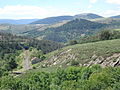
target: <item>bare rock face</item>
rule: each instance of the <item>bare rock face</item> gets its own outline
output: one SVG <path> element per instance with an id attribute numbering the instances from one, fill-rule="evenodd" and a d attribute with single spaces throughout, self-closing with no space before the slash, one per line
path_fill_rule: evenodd
<path id="1" fill-rule="evenodd" d="M 55 55 L 49 59 L 46 63 L 48 67 L 51 66 L 64 64 L 65 63 L 69 60 L 74 60 L 76 58 L 75 55 L 70 53 L 70 51 L 73 49 L 69 49 L 67 50 L 56 55 Z M 67 64 L 66 63 L 66 65 L 67 65 Z M 68 65 L 69 65 L 69 64 L 68 63 Z"/>
<path id="2" fill-rule="evenodd" d="M 120 66 L 120 53 L 117 54 L 117 53 L 112 55 L 112 56 L 106 58 L 104 58 L 102 56 L 99 56 L 98 58 L 96 55 L 93 55 L 92 58 L 96 58 L 94 61 L 92 60 L 86 64 L 84 64 L 83 66 L 90 66 L 95 64 L 98 64 L 101 65 L 102 67 L 111 66 L 112 67 Z M 97 57 L 97 58 L 96 57 Z"/>
<path id="3" fill-rule="evenodd" d="M 97 64 L 101 65 L 103 67 L 109 66 L 114 67 L 120 66 L 120 53 L 116 53 L 108 57 L 98 56 L 95 54 L 92 56 L 91 57 L 89 61 L 89 59 L 84 61 L 88 61 L 85 63 L 79 63 L 79 66 L 87 66 L 87 67 Z M 71 50 L 73 49 L 68 49 L 68 50 L 61 52 L 53 56 L 48 60 L 46 61 L 44 66 L 47 66 L 48 67 L 57 65 L 62 67 L 62 65 L 70 66 L 71 64 L 69 63 L 73 60 L 79 60 L 75 54 L 71 53 Z"/>

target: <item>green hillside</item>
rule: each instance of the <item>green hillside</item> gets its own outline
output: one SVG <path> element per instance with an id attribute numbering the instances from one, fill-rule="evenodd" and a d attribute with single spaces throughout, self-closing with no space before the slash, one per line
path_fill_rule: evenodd
<path id="1" fill-rule="evenodd" d="M 44 25 L 31 25 L 27 24 L 29 25 L 23 25 L 25 24 L 21 25 L 5 24 L 0 24 L 0 32 L 5 32 L 14 34 L 23 35 L 24 35 L 24 32 L 27 32 L 32 30 L 35 29 L 39 30 L 40 31 L 45 29 L 43 28 L 48 26 Z"/>
<path id="2" fill-rule="evenodd" d="M 38 37 L 45 40 L 50 40 L 58 42 L 69 42 L 67 41 L 72 40 L 80 38 L 85 36 L 92 35 L 102 30 L 106 30 L 119 29 L 120 27 L 120 22 L 119 22 L 120 20 L 119 19 L 103 18 L 104 19 L 100 18 L 102 19 L 96 19 L 89 21 L 90 20 L 80 19 L 76 19 L 63 24 L 63 25 L 56 27 L 49 27 L 43 31 L 39 31 L 35 29 L 32 31 L 27 32 L 27 34 L 26 35 L 31 37 L 38 38 Z"/>
<path id="3" fill-rule="evenodd" d="M 4 74 L 4 76 L 0 78 L 0 89 L 3 90 L 51 90 L 99 90 L 119 90 L 120 88 L 120 67 L 118 67 L 120 64 L 120 46 L 119 48 L 120 43 L 120 39 L 115 39 L 117 40 L 100 41 L 100 42 L 84 44 L 79 44 L 71 46 L 66 47 L 56 51 L 50 53 L 45 56 L 49 59 L 38 64 L 39 67 L 37 67 L 38 69 L 31 70 L 18 76 L 17 76 L 10 74 L 11 75 Z M 70 66 L 72 67 L 67 67 Z"/>
<path id="4" fill-rule="evenodd" d="M 47 67 L 52 66 L 61 66 L 59 67 L 64 66 L 62 67 L 70 66 L 72 62 L 73 64 L 75 63 L 79 66 L 87 66 L 95 64 L 101 64 L 101 66 L 112 66 L 114 67 L 116 65 L 116 66 L 120 64 L 116 64 L 119 60 L 118 58 L 120 57 L 120 46 L 119 48 L 120 43 L 120 39 L 117 39 L 115 40 L 101 41 L 99 42 L 83 44 L 79 44 L 71 46 L 66 47 L 61 49 L 54 52 L 52 52 L 46 55 L 48 59 L 48 60 L 44 62 L 43 61 L 44 65 L 42 63 L 42 65 Z"/>
<path id="5" fill-rule="evenodd" d="M 21 54 L 24 52 L 26 53 L 24 53 L 26 56 L 27 57 L 30 55 L 25 52 L 29 49 L 31 49 L 29 50 L 35 49 L 37 53 L 37 54 L 35 53 L 31 56 L 35 56 L 33 57 L 38 56 L 40 58 L 41 58 L 39 51 L 44 54 L 47 53 L 48 53 L 55 50 L 63 47 L 63 45 L 55 42 L 42 40 L 38 40 L 24 37 L 14 35 L 5 33 L 0 33 L 0 77 L 6 73 L 7 74 L 11 71 L 18 68 L 20 65 L 18 64 L 22 64 L 17 62 L 21 62 L 24 61 L 24 58 L 21 58 Z"/>
<path id="6" fill-rule="evenodd" d="M 110 25 L 114 28 L 117 26 L 119 26 L 120 28 L 120 18 L 103 18 L 99 19 L 93 19 L 92 21 L 98 22 L 101 23 L 109 24 Z"/>
<path id="7" fill-rule="evenodd" d="M 4 24 L 0 24 L 0 32 L 5 32 L 19 35 L 24 36 L 29 36 L 27 37 L 35 38 L 40 40 L 44 39 L 45 40 L 50 40 L 58 42 L 68 42 L 70 40 L 78 39 L 82 37 L 95 34 L 95 33 L 101 31 L 99 30 L 104 30 L 108 29 L 106 30 L 119 29 L 120 27 L 120 21 L 119 19 L 105 18 L 101 18 L 99 19 L 93 19 L 89 21 L 90 20 L 81 19 L 77 19 L 70 21 L 65 21 L 57 23 L 50 25 L 36 24 L 22 25 L 18 25 Z"/>
<path id="8" fill-rule="evenodd" d="M 42 43 L 43 41 L 41 41 L 33 39 L 32 40 L 28 38 L 15 36 L 10 34 L 5 34 L 1 33 L 0 36 L 2 43 L 0 43 L 0 47 L 1 51 L 0 56 L 0 89 L 3 90 L 56 90 L 106 90 L 110 88 L 112 90 L 118 90 L 120 89 L 119 85 L 120 81 L 119 74 L 120 76 L 120 68 L 118 67 L 120 64 L 120 39 L 109 40 L 96 42 L 92 43 L 78 44 L 61 48 L 62 49 L 56 48 L 59 50 L 54 51 L 50 48 L 54 48 L 56 47 L 52 44 L 58 45 L 59 44 L 49 42 L 49 43 L 45 41 Z M 40 55 L 44 55 L 45 59 L 40 62 L 36 64 L 30 65 L 32 66 L 31 70 L 23 72 L 22 73 L 23 66 L 22 61 L 25 60 L 20 57 L 24 55 L 25 53 L 28 58 L 28 56 L 32 56 L 32 58 L 37 57 L 42 58 L 38 56 Z M 48 54 L 41 54 L 41 50 L 47 50 L 45 49 L 50 50 L 54 52 L 47 53 L 49 52 L 45 52 Z M 22 51 L 22 48 L 28 49 L 28 47 L 34 47 L 27 50 Z M 16 72 L 14 71 L 17 70 Z"/>
<path id="9" fill-rule="evenodd" d="M 61 26 L 54 28 L 49 28 L 41 32 L 37 32 L 36 37 L 39 36 L 43 37 L 43 39 L 55 41 L 60 42 L 66 42 L 70 40 L 78 38 L 85 35 L 89 35 L 94 33 L 97 32 L 97 31 L 102 29 L 106 27 L 106 24 L 96 23 L 98 22 L 93 22 L 83 19 L 78 19 L 71 21 Z"/>

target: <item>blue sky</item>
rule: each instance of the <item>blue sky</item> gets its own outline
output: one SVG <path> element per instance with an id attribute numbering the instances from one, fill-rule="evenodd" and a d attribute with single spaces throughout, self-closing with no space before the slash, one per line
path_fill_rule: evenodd
<path id="1" fill-rule="evenodd" d="M 107 17 L 111 16 L 118 15 L 120 14 L 120 1 L 118 0 L 0 0 L 0 19 L 23 19 L 38 18 L 42 18 L 54 16 L 67 15 L 72 15 L 84 13 L 93 13 L 101 15 Z"/>

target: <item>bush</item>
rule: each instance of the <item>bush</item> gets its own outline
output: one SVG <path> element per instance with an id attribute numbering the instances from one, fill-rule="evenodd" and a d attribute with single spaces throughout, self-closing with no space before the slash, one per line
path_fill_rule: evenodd
<path id="1" fill-rule="evenodd" d="M 79 62 L 75 60 L 72 60 L 71 62 L 71 66 L 78 66 L 79 64 Z"/>
<path id="2" fill-rule="evenodd" d="M 120 90 L 120 67 L 110 67 L 102 68 L 98 65 L 95 65 L 91 67 L 70 67 L 66 69 L 58 68 L 57 71 L 53 72 L 42 72 L 37 70 L 37 72 L 29 72 L 25 74 L 21 75 L 18 77 L 4 76 L 0 78 L 0 90 Z"/>
<path id="3" fill-rule="evenodd" d="M 99 34 L 99 39 L 102 40 L 110 40 L 112 35 L 112 33 L 110 31 L 106 30 L 105 31 L 101 31 Z"/>
<path id="4" fill-rule="evenodd" d="M 75 40 L 71 40 L 70 42 L 69 40 L 69 45 L 74 45 L 79 43 Z"/>

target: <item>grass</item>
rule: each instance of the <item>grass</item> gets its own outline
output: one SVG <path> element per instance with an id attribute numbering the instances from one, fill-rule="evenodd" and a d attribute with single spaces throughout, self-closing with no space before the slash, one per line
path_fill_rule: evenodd
<path id="1" fill-rule="evenodd" d="M 120 29 L 113 29 L 116 31 L 120 31 Z"/>
<path id="2" fill-rule="evenodd" d="M 97 42 L 91 43 L 82 44 L 78 44 L 66 47 L 63 48 L 52 52 L 47 54 L 46 55 L 47 59 L 45 61 L 48 61 L 52 56 L 59 55 L 59 54 L 68 50 L 71 49 L 70 53 L 69 51 L 68 54 L 73 54 L 75 55 L 77 59 L 75 60 L 79 63 L 86 63 L 88 61 L 92 60 L 91 56 L 92 57 L 94 55 L 98 56 L 97 57 L 101 56 L 105 58 L 106 57 L 110 56 L 116 53 L 120 53 L 120 39 L 116 39 L 114 40 L 110 40 Z M 69 67 L 65 65 L 69 63 L 72 61 L 67 59 L 64 63 L 61 64 L 61 63 L 51 67 L 41 68 L 41 65 L 45 64 L 44 63 L 44 61 L 42 62 L 34 65 L 34 67 L 37 67 L 37 69 L 31 70 L 27 72 L 37 72 L 41 71 L 50 72 L 56 71 L 58 67 L 60 67 L 62 64 L 62 68 L 66 69 L 64 68 Z M 62 61 L 66 58 L 65 55 L 67 54 L 62 55 L 59 59 L 61 61 Z M 115 61 L 114 58 L 113 61 Z"/>
<path id="3" fill-rule="evenodd" d="M 68 53 L 71 53 L 75 55 L 77 58 L 79 62 L 80 60 L 81 64 L 83 61 L 83 64 L 85 60 L 91 60 L 91 58 L 94 54 L 98 56 L 107 57 L 115 53 L 120 53 L 120 39 L 115 39 L 117 40 L 111 40 L 96 42 L 94 43 L 80 44 L 75 45 L 66 47 L 56 51 L 50 53 L 45 56 L 48 58 L 49 58 L 60 53 L 65 51 L 69 49 L 73 49 Z"/>

